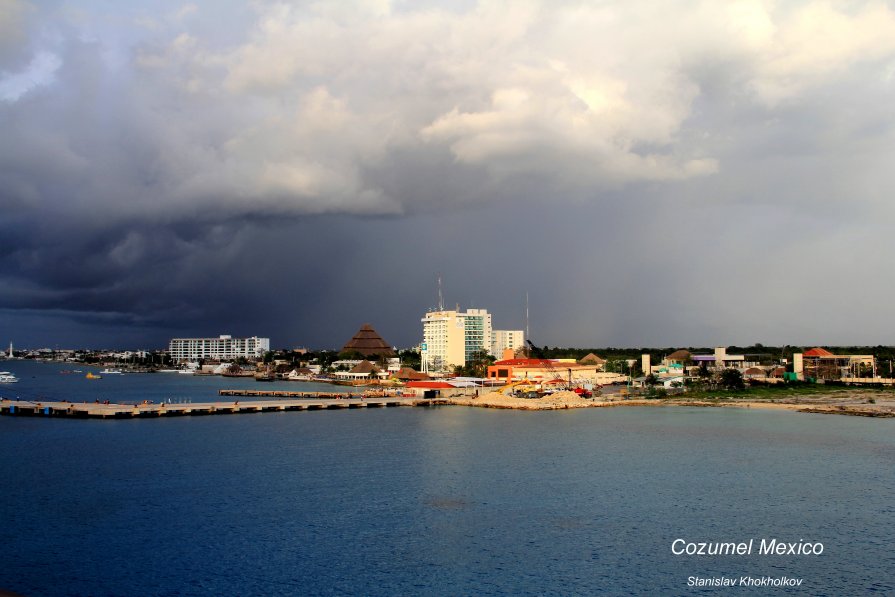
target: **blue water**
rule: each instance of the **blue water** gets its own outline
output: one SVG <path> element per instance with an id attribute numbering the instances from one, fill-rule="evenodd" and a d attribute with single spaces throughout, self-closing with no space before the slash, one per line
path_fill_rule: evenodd
<path id="1" fill-rule="evenodd" d="M 176 373 L 127 373 L 123 375 L 105 374 L 98 380 L 86 379 L 87 372 L 98 373 L 104 368 L 71 363 L 61 363 L 30 361 L 0 361 L 0 370 L 13 372 L 20 380 L 17 384 L 0 384 L 0 397 L 30 401 L 67 400 L 73 402 L 109 401 L 119 403 L 138 403 L 144 400 L 182 402 L 211 402 L 223 400 L 218 393 L 220 389 L 277 390 L 332 393 L 347 392 L 348 388 L 327 384 L 289 381 L 257 382 L 252 378 L 183 375 Z M 77 369 L 80 373 L 61 373 Z M 251 397 L 241 397 L 243 401 L 253 400 Z"/>
<path id="2" fill-rule="evenodd" d="M 779 589 L 775 593 L 824 595 L 891 594 L 895 591 L 895 505 L 895 425 L 894 421 L 753 410 L 672 408 L 625 408 L 548 412 L 521 412 L 451 407 L 271 413 L 252 415 L 139 420 L 82 420 L 0 417 L 0 505 L 0 588 L 28 595 L 479 595 L 706 594 L 728 590 L 687 588 L 687 576 L 786 576 L 805 579 L 799 591 Z M 670 543 L 678 537 L 694 541 L 740 541 L 764 538 L 823 542 L 823 556 L 736 556 L 705 558 L 671 555 Z"/>

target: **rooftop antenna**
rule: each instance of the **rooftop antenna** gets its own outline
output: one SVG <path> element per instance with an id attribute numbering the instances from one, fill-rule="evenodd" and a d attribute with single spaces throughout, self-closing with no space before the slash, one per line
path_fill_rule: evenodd
<path id="1" fill-rule="evenodd" d="M 529 330 L 529 300 L 528 291 L 526 291 L 525 296 L 525 326 L 523 348 L 524 349 L 526 358 L 531 358 L 531 344 Z"/>
<path id="2" fill-rule="evenodd" d="M 525 338 L 527 341 L 530 337 L 529 328 L 529 298 L 528 291 L 526 291 L 525 298 Z"/>
<path id="3" fill-rule="evenodd" d="M 444 305 L 442 287 L 442 278 L 439 273 L 437 277 L 438 301 L 438 311 L 444 311 Z"/>

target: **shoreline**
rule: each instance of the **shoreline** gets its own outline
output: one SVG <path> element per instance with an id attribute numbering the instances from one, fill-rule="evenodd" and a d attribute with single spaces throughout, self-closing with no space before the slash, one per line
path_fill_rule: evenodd
<path id="1" fill-rule="evenodd" d="M 779 410 L 818 414 L 830 414 L 886 418 L 895 418 L 895 397 L 889 394 L 869 396 L 876 402 L 870 403 L 865 393 L 831 393 L 815 394 L 803 397 L 787 397 L 782 399 L 760 400 L 737 398 L 707 399 L 690 399 L 683 397 L 652 399 L 606 400 L 594 399 L 585 399 L 571 392 L 560 392 L 539 399 L 522 399 L 493 392 L 476 397 L 452 396 L 440 400 L 452 405 L 488 408 L 523 410 L 559 410 L 581 408 L 606 408 L 639 406 L 654 407 L 682 407 L 731 408 Z"/>
<path id="2" fill-rule="evenodd" d="M 249 400 L 240 404 L 239 400 L 201 403 L 166 404 L 162 403 L 127 404 L 121 403 L 81 403 L 46 401 L 40 402 L 0 399 L 0 415 L 17 415 L 122 418 L 152 415 L 191 415 L 219 413 L 259 412 L 295 410 L 333 410 L 378 407 L 409 406 L 457 406 L 534 411 L 592 408 L 641 407 L 687 407 L 756 409 L 881 418 L 895 418 L 895 399 L 886 394 L 878 401 L 870 402 L 866 396 L 827 394 L 815 394 L 809 397 L 789 397 L 784 400 L 752 400 L 740 398 L 702 399 L 673 398 L 612 400 L 586 399 L 572 392 L 559 392 L 537 399 L 518 398 L 493 392 L 478 396 L 466 396 L 458 395 L 431 399 L 392 397 L 349 398 L 332 396 L 298 399 Z"/>

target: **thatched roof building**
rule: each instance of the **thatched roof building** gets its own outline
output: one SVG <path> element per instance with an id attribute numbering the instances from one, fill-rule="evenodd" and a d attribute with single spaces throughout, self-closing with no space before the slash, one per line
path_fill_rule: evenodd
<path id="1" fill-rule="evenodd" d="M 414 381 L 429 379 L 429 376 L 425 373 L 419 372 L 409 367 L 402 367 L 395 375 L 394 377 L 400 380 L 405 381 Z"/>
<path id="2" fill-rule="evenodd" d="M 589 353 L 589 354 L 579 360 L 578 363 L 582 365 L 601 365 L 605 364 L 605 360 L 593 353 Z"/>
<path id="3" fill-rule="evenodd" d="M 342 349 L 342 352 L 347 352 L 356 351 L 365 357 L 374 356 L 382 356 L 391 357 L 395 355 L 393 350 L 369 324 L 364 324 Z"/>
<path id="4" fill-rule="evenodd" d="M 353 375 L 364 374 L 370 374 L 374 375 L 379 373 L 379 369 L 374 365 L 368 361 L 363 360 L 348 372 Z"/>
<path id="5" fill-rule="evenodd" d="M 672 353 L 666 357 L 666 361 L 670 362 L 685 363 L 691 359 L 691 353 L 683 348 Z"/>

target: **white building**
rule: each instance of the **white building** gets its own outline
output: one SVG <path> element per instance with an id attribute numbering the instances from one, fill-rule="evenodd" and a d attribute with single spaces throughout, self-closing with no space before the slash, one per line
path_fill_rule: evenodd
<path id="1" fill-rule="evenodd" d="M 492 316 L 486 309 L 469 309 L 464 313 L 458 313 L 458 315 L 464 322 L 464 342 L 465 346 L 464 355 L 464 366 L 467 361 L 473 361 L 475 353 L 483 351 L 489 353 L 491 352 L 492 328 Z"/>
<path id="2" fill-rule="evenodd" d="M 465 365 L 467 361 L 471 360 L 476 352 L 482 351 L 491 352 L 492 316 L 484 309 L 469 309 L 463 313 L 457 310 L 445 310 L 428 312 L 421 321 L 423 325 L 423 341 L 421 345 L 422 372 L 451 371 L 454 367 Z"/>
<path id="3" fill-rule="evenodd" d="M 261 358 L 270 348 L 269 338 L 252 337 L 248 338 L 233 338 L 229 335 L 222 335 L 217 338 L 175 338 L 170 341 L 169 350 L 172 360 L 177 361 L 196 361 L 200 359 L 213 360 L 234 360 L 241 357 L 248 359 L 254 359 Z"/>
<path id="4" fill-rule="evenodd" d="M 498 359 L 502 359 L 505 350 L 509 349 L 514 352 L 520 348 L 524 347 L 525 340 L 523 330 L 492 330 L 491 337 L 491 354 Z"/>

